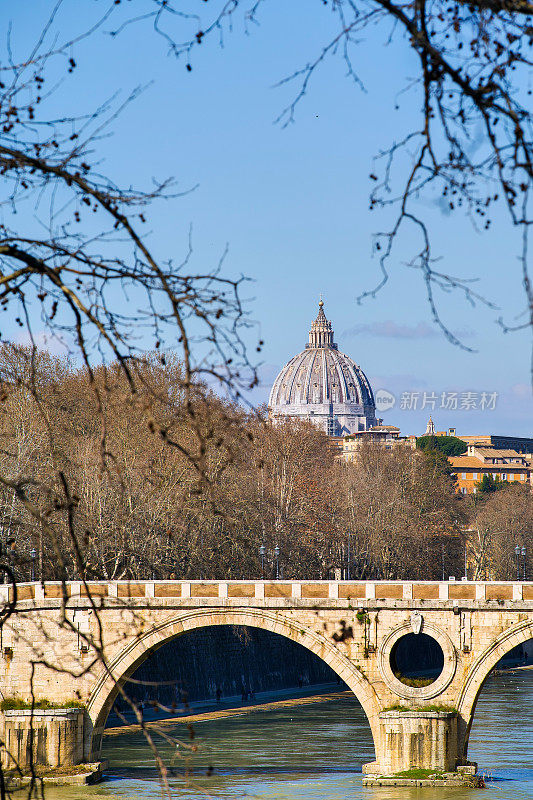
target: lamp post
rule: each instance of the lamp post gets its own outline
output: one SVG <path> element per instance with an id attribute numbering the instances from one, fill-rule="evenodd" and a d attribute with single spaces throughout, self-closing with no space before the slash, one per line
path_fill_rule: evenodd
<path id="1" fill-rule="evenodd" d="M 276 561 L 276 579 L 279 579 L 279 561 L 280 549 L 278 545 L 276 545 L 274 549 L 274 554 Z"/>
<path id="2" fill-rule="evenodd" d="M 7 542 L 7 534 L 6 535 L 6 539 L 1 541 L 0 542 L 0 556 L 2 560 L 7 564 L 9 564 L 9 550 Z M 2 581 L 3 585 L 8 583 L 8 574 L 6 570 L 3 570 L 3 574 Z"/>
<path id="3" fill-rule="evenodd" d="M 525 582 L 526 578 L 526 547 L 522 546 L 521 550 L 521 554 L 523 559 L 523 579 Z"/>
<path id="4" fill-rule="evenodd" d="M 35 581 L 35 562 L 37 554 L 37 552 L 34 547 L 30 552 L 31 562 L 31 582 Z"/>
<path id="5" fill-rule="evenodd" d="M 521 547 L 517 545 L 515 548 L 516 561 L 517 573 L 517 579 L 519 582 L 520 578 L 520 569 L 519 560 L 521 552 Z"/>
<path id="6" fill-rule="evenodd" d="M 261 560 L 261 576 L 263 580 L 264 578 L 264 559 L 266 551 L 265 545 L 263 543 L 259 548 L 259 553 Z"/>

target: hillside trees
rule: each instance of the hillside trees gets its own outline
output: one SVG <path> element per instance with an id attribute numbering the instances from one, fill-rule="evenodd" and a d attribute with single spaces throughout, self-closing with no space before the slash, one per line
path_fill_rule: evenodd
<path id="1" fill-rule="evenodd" d="M 455 493 L 451 479 L 438 462 L 423 453 L 400 447 L 388 454 L 378 446 L 366 446 L 361 449 L 359 462 L 343 474 L 348 502 L 349 524 L 353 533 L 359 576 L 380 579 L 416 577 L 425 579 L 438 577 L 441 569 L 441 546 L 446 541 L 448 550 L 454 547 L 458 531 L 457 522 L 461 517 L 460 502 Z"/>
<path id="2" fill-rule="evenodd" d="M 16 503 L 16 489 L 4 486 L 4 516 L 10 523 L 3 536 L 17 533 L 19 564 L 28 563 L 30 548 L 38 547 L 43 577 L 107 578 L 168 575 L 171 570 L 187 573 L 185 555 L 177 562 L 175 548 L 170 548 L 169 536 L 187 543 L 191 520 L 198 520 L 202 495 L 197 477 L 201 468 L 211 487 L 234 454 L 227 441 L 236 429 L 233 409 L 213 399 L 207 402 L 204 388 L 184 399 L 182 366 L 169 357 L 164 368 L 156 355 L 134 364 L 139 390 L 133 394 L 119 364 L 96 369 L 89 381 L 85 369 L 76 369 L 63 360 L 33 354 L 33 349 L 3 346 L 0 352 L 4 399 L 0 407 L 2 465 L 8 475 L 23 476 L 24 495 L 22 506 Z M 33 390 L 29 391 L 25 380 L 10 382 L 11 369 L 18 377 L 26 371 Z M 64 507 L 65 483 L 69 493 L 69 508 Z M 154 435 L 154 430 L 164 431 L 166 435 Z M 189 552 L 185 544 L 180 552 Z M 169 561 L 169 547 L 174 555 Z"/>
<path id="3" fill-rule="evenodd" d="M 15 548 L 11 556 L 19 578 L 29 578 L 31 549 L 38 550 L 38 574 L 45 578 L 132 579 L 259 577 L 261 573 L 260 546 L 265 546 L 265 577 L 275 577 L 274 547 L 280 548 L 279 567 L 283 578 L 331 578 L 340 571 L 355 578 L 438 577 L 440 548 L 445 539 L 449 558 L 462 508 L 447 471 L 430 454 L 399 448 L 390 454 L 377 447 L 363 447 L 358 464 L 341 464 L 335 458 L 329 438 L 309 424 L 289 421 L 275 427 L 203 390 L 199 391 L 192 408 L 184 408 L 181 364 L 170 357 L 164 367 L 155 354 L 135 363 L 140 389 L 133 397 L 119 364 L 95 369 L 92 383 L 87 381 L 85 370 L 44 353 L 35 358 L 31 348 L 0 348 L 3 380 L 26 369 L 35 389 L 29 393 L 24 382 L 10 385 L 0 409 L 1 466 L 9 473 L 26 475 L 26 496 L 43 513 L 46 535 L 31 508 L 17 506 L 11 488 L 4 487 L 1 508 L 4 540 L 14 539 Z M 61 512 L 63 486 L 58 478 L 58 466 L 68 482 L 73 512 L 70 519 Z M 210 492 L 199 491 L 197 462 L 202 461 Z M 105 402 L 99 411 L 94 389 L 106 385 Z M 102 417 L 106 423 L 105 440 L 110 458 L 102 460 Z M 152 426 L 166 431 L 166 439 L 152 434 Z"/>
<path id="4" fill-rule="evenodd" d="M 338 534 L 342 527 L 341 516 L 342 500 L 335 492 L 335 475 L 333 454 L 328 438 L 307 424 L 296 424 L 289 420 L 275 428 L 262 428 L 258 435 L 256 446 L 251 448 L 248 468 L 254 481 L 253 502 L 261 532 L 261 540 L 272 549 L 277 543 L 281 550 L 281 563 L 285 575 L 307 574 L 311 577 L 327 576 L 338 563 Z"/>
<path id="5" fill-rule="evenodd" d="M 518 568 L 515 547 L 525 548 L 526 577 L 531 579 L 533 566 L 533 501 L 530 488 L 517 485 L 509 485 L 496 492 L 490 493 L 484 501 L 473 503 L 470 527 L 469 546 L 469 554 L 473 567 L 473 580 L 514 580 L 523 575 L 523 562 L 520 556 Z"/>
<path id="6" fill-rule="evenodd" d="M 417 448 L 426 451 L 433 450 L 437 450 L 447 456 L 458 456 L 466 453 L 468 448 L 466 442 L 454 436 L 440 436 L 426 435 L 417 438 L 416 443 Z"/>

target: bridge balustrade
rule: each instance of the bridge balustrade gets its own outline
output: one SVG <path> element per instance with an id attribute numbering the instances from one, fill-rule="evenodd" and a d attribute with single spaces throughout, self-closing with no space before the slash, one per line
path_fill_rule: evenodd
<path id="1" fill-rule="evenodd" d="M 33 600 L 40 602 L 50 599 L 85 597 L 89 595 L 93 598 L 144 599 L 170 598 L 255 600 L 284 599 L 299 600 L 396 601 L 533 601 L 533 582 L 459 581 L 329 581 L 247 580 L 211 581 L 205 580 L 175 581 L 68 581 L 64 584 L 54 581 L 23 583 L 17 584 L 16 593 L 18 601 Z M 14 595 L 13 587 L 0 585 L 0 600 L 12 602 Z"/>

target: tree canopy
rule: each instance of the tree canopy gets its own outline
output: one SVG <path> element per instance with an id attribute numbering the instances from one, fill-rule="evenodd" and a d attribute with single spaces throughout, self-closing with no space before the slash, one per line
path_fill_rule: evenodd
<path id="1" fill-rule="evenodd" d="M 0 493 L 0 518 L 3 532 L 14 540 L 11 562 L 19 580 L 29 577 L 32 547 L 38 552 L 38 574 L 48 579 L 236 578 L 261 576 L 260 546 L 267 547 L 265 575 L 273 578 L 272 550 L 279 546 L 282 575 L 287 578 L 330 578 L 349 569 L 352 578 L 438 577 L 438 551 L 442 537 L 455 539 L 463 512 L 452 480 L 431 455 L 405 447 L 389 452 L 376 445 L 362 447 L 357 464 L 345 464 L 337 460 L 329 438 L 309 423 L 290 421 L 274 426 L 205 390 L 190 398 L 183 390 L 183 366 L 174 358 L 161 365 L 157 352 L 134 364 L 138 390 L 133 396 L 119 363 L 95 369 L 92 383 L 87 380 L 86 370 L 42 352 L 31 365 L 31 348 L 0 347 L 0 375 L 7 395 L 0 405 L 1 474 L 25 475 L 26 500 L 15 504 L 12 487 L 4 485 Z M 102 418 L 105 422 L 109 457 L 101 467 Z M 198 467 L 201 463 L 209 490 L 198 488 Z M 11 382 L 16 375 L 25 375 L 23 382 Z M 165 436 L 154 436 L 153 430 L 165 430 Z M 107 392 L 93 392 L 106 384 Z"/>
<path id="2" fill-rule="evenodd" d="M 464 454 L 468 448 L 467 444 L 459 438 L 452 436 L 440 436 L 426 435 L 417 438 L 416 443 L 417 448 L 424 451 L 437 450 L 447 456 L 458 456 Z"/>
<path id="3" fill-rule="evenodd" d="M 492 474 L 484 474 L 480 480 L 476 482 L 476 488 L 480 494 L 489 494 L 507 488 L 508 483 L 502 481 L 497 475 L 495 479 Z"/>

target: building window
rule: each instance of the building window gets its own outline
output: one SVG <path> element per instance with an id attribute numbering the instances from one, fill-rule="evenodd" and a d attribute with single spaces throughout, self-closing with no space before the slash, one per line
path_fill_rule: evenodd
<path id="1" fill-rule="evenodd" d="M 466 479 L 466 474 L 464 471 L 462 474 L 462 478 L 463 480 Z"/>
<path id="2" fill-rule="evenodd" d="M 473 473 L 473 480 L 478 480 L 478 473 Z"/>
<path id="3" fill-rule="evenodd" d="M 337 420 L 333 417 L 328 417 L 327 422 L 327 434 L 331 436 L 335 436 L 337 433 Z"/>

